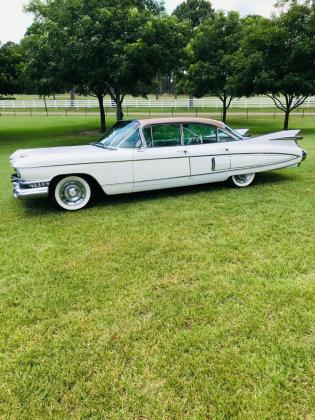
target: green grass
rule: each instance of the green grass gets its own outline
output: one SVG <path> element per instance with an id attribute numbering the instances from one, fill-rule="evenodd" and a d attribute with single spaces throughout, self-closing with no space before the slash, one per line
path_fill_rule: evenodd
<path id="1" fill-rule="evenodd" d="M 314 361 L 315 351 L 315 234 L 315 123 L 314 118 L 291 118 L 291 128 L 303 127 L 303 147 L 309 151 L 308 158 L 299 168 L 260 174 L 252 187 L 242 190 L 232 189 L 220 184 L 152 192 L 100 199 L 84 212 L 68 213 L 53 210 L 45 199 L 19 202 L 12 198 L 8 157 L 17 148 L 89 143 L 95 135 L 87 133 L 97 128 L 98 119 L 71 116 L 46 118 L 32 117 L 0 117 L 0 418 L 36 418 L 191 419 L 216 418 L 264 419 L 268 418 L 311 419 L 315 417 Z M 250 127 L 253 134 L 281 129 L 282 119 L 239 120 L 233 117 L 230 122 L 233 127 Z"/>

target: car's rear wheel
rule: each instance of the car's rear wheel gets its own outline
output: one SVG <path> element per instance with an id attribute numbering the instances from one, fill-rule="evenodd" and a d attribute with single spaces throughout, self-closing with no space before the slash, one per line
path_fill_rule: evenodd
<path id="1" fill-rule="evenodd" d="M 251 174 L 236 175 L 231 177 L 230 180 L 233 186 L 240 187 L 246 187 L 250 185 L 253 181 L 255 177 L 255 174 L 253 173 Z"/>
<path id="2" fill-rule="evenodd" d="M 82 177 L 78 176 L 67 176 L 60 179 L 54 184 L 51 192 L 51 196 L 56 205 L 65 210 L 72 211 L 78 210 L 84 208 L 89 202 L 91 198 L 92 192 L 91 187 L 88 181 Z"/>

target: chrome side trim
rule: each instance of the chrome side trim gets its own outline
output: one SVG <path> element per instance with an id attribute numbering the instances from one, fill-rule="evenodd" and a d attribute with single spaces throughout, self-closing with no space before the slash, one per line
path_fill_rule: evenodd
<path id="1" fill-rule="evenodd" d="M 300 158 L 302 156 L 291 153 L 282 153 L 278 152 L 274 153 L 262 152 L 255 153 L 251 152 L 249 153 L 215 153 L 204 155 L 205 154 L 199 155 L 192 155 L 188 154 L 183 156 L 163 157 L 159 158 L 135 159 L 131 159 L 112 161 L 101 161 L 89 162 L 69 163 L 59 164 L 40 166 L 32 166 L 26 168 L 31 169 L 39 168 L 58 167 L 75 166 L 82 165 L 100 164 L 119 163 L 134 162 L 145 161 L 177 159 L 189 158 L 198 157 L 211 157 L 224 156 L 247 155 L 281 155 L 292 156 L 296 158 Z M 180 147 L 188 147 L 186 146 L 177 146 Z M 197 144 L 193 147 L 198 146 Z"/>

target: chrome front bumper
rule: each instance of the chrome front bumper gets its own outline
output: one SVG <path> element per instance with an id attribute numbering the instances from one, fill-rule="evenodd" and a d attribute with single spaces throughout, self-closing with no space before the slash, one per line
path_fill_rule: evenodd
<path id="1" fill-rule="evenodd" d="M 49 192 L 49 186 L 33 186 L 31 185 L 35 183 L 27 183 L 22 181 L 18 179 L 16 175 L 12 175 L 11 179 L 13 186 L 13 196 L 16 198 L 27 198 L 44 197 L 48 196 Z"/>

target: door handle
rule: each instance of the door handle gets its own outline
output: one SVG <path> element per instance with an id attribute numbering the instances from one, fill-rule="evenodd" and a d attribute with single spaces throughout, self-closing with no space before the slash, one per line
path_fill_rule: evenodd
<path id="1" fill-rule="evenodd" d="M 221 153 L 222 152 L 228 152 L 229 150 L 229 148 L 221 148 L 223 149 L 219 149 Z"/>
<path id="2" fill-rule="evenodd" d="M 215 158 L 213 157 L 211 161 L 211 165 L 212 171 L 215 171 L 215 167 L 216 163 L 215 162 Z"/>
<path id="3" fill-rule="evenodd" d="M 181 153 L 187 154 L 188 153 L 187 150 L 178 150 L 177 153 L 183 154 Z"/>

